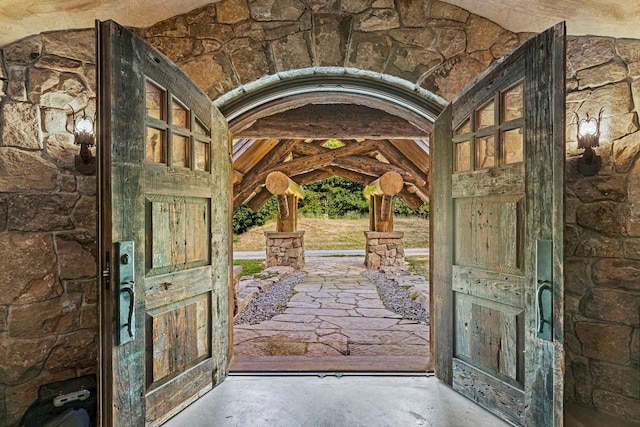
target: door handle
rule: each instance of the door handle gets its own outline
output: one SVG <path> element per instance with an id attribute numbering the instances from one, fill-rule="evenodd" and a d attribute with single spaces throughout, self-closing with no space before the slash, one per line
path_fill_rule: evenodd
<path id="1" fill-rule="evenodd" d="M 552 284 L 549 282 L 540 280 L 542 281 L 538 281 L 538 286 L 536 294 L 537 311 L 536 324 L 537 322 L 536 331 L 539 337 L 544 339 L 551 340 L 552 318 L 553 320 L 552 305 Z"/>
<path id="2" fill-rule="evenodd" d="M 128 241 L 126 242 L 118 242 L 116 245 L 116 250 L 117 269 L 116 274 L 118 286 L 117 307 L 117 337 L 119 346 L 135 339 L 135 271 L 134 242 Z"/>
<path id="3" fill-rule="evenodd" d="M 553 242 L 550 240 L 537 240 L 536 276 L 535 304 L 536 312 L 536 334 L 538 338 L 553 342 L 553 320 L 554 316 L 553 309 L 554 304 L 553 297 Z"/>
<path id="4" fill-rule="evenodd" d="M 133 288 L 134 282 L 130 281 L 125 284 L 132 286 L 121 287 L 120 292 L 128 295 L 129 299 L 127 320 L 127 324 L 120 326 L 126 326 L 130 338 L 132 339 L 134 338 L 133 327 L 133 318 L 135 303 L 135 293 Z"/>

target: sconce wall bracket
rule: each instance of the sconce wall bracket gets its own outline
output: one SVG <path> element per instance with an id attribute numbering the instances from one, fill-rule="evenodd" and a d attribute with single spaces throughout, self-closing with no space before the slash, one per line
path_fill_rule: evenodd
<path id="1" fill-rule="evenodd" d="M 595 153 L 592 147 L 586 147 L 585 151 L 578 161 L 578 171 L 584 176 L 592 176 L 596 175 L 601 168 L 602 164 L 602 158 Z"/>

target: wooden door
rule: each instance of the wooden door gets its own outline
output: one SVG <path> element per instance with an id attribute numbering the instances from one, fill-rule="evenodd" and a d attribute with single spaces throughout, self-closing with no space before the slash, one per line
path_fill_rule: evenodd
<path id="1" fill-rule="evenodd" d="M 436 375 L 458 391 L 504 419 L 518 425 L 541 426 L 562 425 L 563 379 L 563 185 L 565 145 L 565 29 L 564 22 L 535 37 L 483 73 L 450 104 L 436 121 L 433 149 L 433 189 L 432 198 L 433 244 L 434 330 Z"/>
<path id="2" fill-rule="evenodd" d="M 130 426 L 159 425 L 209 390 L 226 376 L 229 362 L 229 220 L 231 213 L 229 191 L 230 156 L 226 121 L 206 95 L 176 66 L 132 32 L 109 20 L 98 24 L 100 160 L 99 177 L 101 183 L 100 230 L 100 261 L 104 279 L 101 290 L 102 421 L 105 426 Z"/>

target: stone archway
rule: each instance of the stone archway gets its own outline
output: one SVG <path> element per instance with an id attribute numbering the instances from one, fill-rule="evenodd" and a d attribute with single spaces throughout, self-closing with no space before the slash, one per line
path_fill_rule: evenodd
<path id="1" fill-rule="evenodd" d="M 296 70 L 318 67 L 341 67 L 363 70 L 372 75 L 387 75 L 400 78 L 449 100 L 490 64 L 521 44 L 530 36 L 526 33 L 515 34 L 487 19 L 450 4 L 438 1 L 342 1 L 311 0 L 303 2 L 298 0 L 248 2 L 241 0 L 228 0 L 208 5 L 140 30 L 140 34 L 182 68 L 214 99 L 236 90 L 250 90 L 255 83 Z"/>

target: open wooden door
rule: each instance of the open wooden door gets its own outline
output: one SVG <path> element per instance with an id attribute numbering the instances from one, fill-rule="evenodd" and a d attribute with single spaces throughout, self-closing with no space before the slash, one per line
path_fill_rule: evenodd
<path id="1" fill-rule="evenodd" d="M 230 156 L 226 121 L 206 95 L 176 66 L 132 32 L 113 22 L 97 23 L 98 46 L 100 185 L 100 262 L 103 279 L 101 286 L 101 358 L 102 422 L 104 426 L 130 426 L 159 425 L 210 389 L 227 375 L 229 359 L 229 219 L 231 214 L 229 191 Z"/>
<path id="2" fill-rule="evenodd" d="M 563 22 L 533 38 L 481 75 L 450 104 L 436 121 L 433 154 L 432 220 L 433 224 L 433 268 L 435 365 L 437 376 L 458 391 L 502 418 L 518 425 L 547 427 L 562 425 L 563 385 L 563 187 L 565 143 L 565 27 Z"/>

